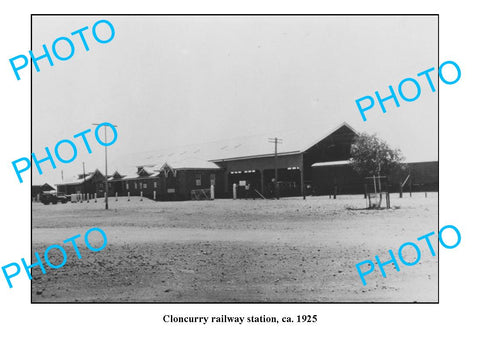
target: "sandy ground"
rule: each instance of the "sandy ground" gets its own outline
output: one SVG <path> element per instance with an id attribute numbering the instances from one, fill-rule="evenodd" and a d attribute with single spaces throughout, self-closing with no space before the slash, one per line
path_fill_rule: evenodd
<path id="1" fill-rule="evenodd" d="M 32 302 L 355 302 L 436 302 L 438 290 L 437 257 L 431 256 L 425 243 L 418 243 L 423 252 L 420 263 L 410 267 L 400 264 L 400 272 L 391 265 L 386 266 L 387 278 L 383 278 L 378 269 L 366 277 L 367 286 L 363 286 L 355 267 L 357 263 L 378 255 L 383 262 L 388 259 L 388 248 L 397 253 L 400 245 L 432 231 L 438 232 L 438 194 L 413 193 L 413 197 L 398 198 L 398 194 L 392 194 L 392 210 L 365 210 L 364 196 L 341 196 L 334 200 L 327 197 L 288 198 L 279 200 L 231 200 L 168 202 L 141 201 L 137 196 L 129 202 L 123 198 L 110 200 L 110 211 L 105 211 L 103 202 L 49 205 L 32 204 L 33 250 L 41 255 L 50 244 L 57 244 L 74 235 L 83 235 L 78 241 L 83 258 L 79 260 L 70 244 L 65 245 L 68 256 L 68 262 L 60 270 L 46 267 L 47 273 L 43 275 L 38 267 L 33 269 Z M 88 251 L 83 240 L 86 231 L 93 226 L 104 230 L 108 237 L 107 247 L 99 252 Z M 60 260 L 61 254 L 53 251 L 48 255 L 54 263 Z M 98 247 L 102 243 L 92 233 L 91 243 Z M 406 250 L 405 259 L 412 261 L 415 255 Z M 436 234 L 433 248 L 438 251 Z"/>

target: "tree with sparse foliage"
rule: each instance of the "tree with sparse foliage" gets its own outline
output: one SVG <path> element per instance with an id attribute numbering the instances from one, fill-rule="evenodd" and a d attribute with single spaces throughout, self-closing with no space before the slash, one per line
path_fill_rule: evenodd
<path id="1" fill-rule="evenodd" d="M 356 138 L 351 148 L 351 159 L 354 170 L 364 177 L 371 176 L 389 175 L 393 169 L 399 166 L 404 159 L 403 155 L 399 149 L 393 149 L 383 140 L 379 138 L 374 134 L 370 135 L 366 133 L 361 133 Z"/>

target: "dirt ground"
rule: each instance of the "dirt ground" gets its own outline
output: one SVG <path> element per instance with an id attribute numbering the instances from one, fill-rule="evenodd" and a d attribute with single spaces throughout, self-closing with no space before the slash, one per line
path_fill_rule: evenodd
<path id="1" fill-rule="evenodd" d="M 33 268 L 32 302 L 436 302 L 438 290 L 437 256 L 431 255 L 425 242 L 418 244 L 422 251 L 421 261 L 415 266 L 400 265 L 400 272 L 391 265 L 385 267 L 387 277 L 383 278 L 376 264 L 374 272 L 366 277 L 367 285 L 363 287 L 355 265 L 376 255 L 383 261 L 389 260 L 388 248 L 397 255 L 399 246 L 432 231 L 436 232 L 433 245 L 437 252 L 438 193 L 414 193 L 412 197 L 398 198 L 398 194 L 392 194 L 392 210 L 365 210 L 364 196 L 340 196 L 335 200 L 326 197 L 286 198 L 279 200 L 227 200 L 172 202 L 155 202 L 134 197 L 129 203 L 126 198 L 110 199 L 110 210 L 105 211 L 103 201 L 49 205 L 34 203 L 32 208 L 33 248 L 42 258 L 46 248 L 77 234 L 83 235 L 78 241 L 82 257 L 79 261 L 70 243 L 65 245 L 68 257 L 67 263 L 59 269 L 46 268 L 46 275 L 37 267 Z M 99 227 L 106 232 L 108 239 L 107 247 L 97 253 L 87 249 L 83 237 L 90 227 Z M 51 262 L 59 263 L 62 254 L 53 249 L 49 254 Z M 404 255 L 406 260 L 413 261 L 415 255 L 406 249 Z M 101 246 L 101 238 L 96 239 L 92 233 L 91 245 Z"/>

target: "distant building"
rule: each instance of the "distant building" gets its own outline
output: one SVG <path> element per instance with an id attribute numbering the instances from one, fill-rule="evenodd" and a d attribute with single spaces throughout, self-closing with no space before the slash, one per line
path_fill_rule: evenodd
<path id="1" fill-rule="evenodd" d="M 373 179 L 367 180 L 356 173 L 348 160 L 346 161 L 336 161 L 332 162 L 316 163 L 312 165 L 313 171 L 313 185 L 316 195 L 328 195 L 332 194 L 336 191 L 337 194 L 359 194 L 365 192 L 365 185 L 368 185 L 368 191 L 373 192 Z M 382 189 L 391 192 L 399 192 L 401 184 L 403 186 L 403 191 L 438 191 L 439 186 L 438 161 L 427 161 L 423 162 L 410 162 L 395 171 L 387 178 L 382 179 Z"/>
<path id="2" fill-rule="evenodd" d="M 38 194 L 43 193 L 41 192 L 54 190 L 56 189 L 47 183 L 46 183 L 42 185 L 32 185 L 31 190 L 31 192 L 32 198 L 36 198 Z"/>
<path id="3" fill-rule="evenodd" d="M 98 169 L 96 170 L 85 174 L 85 177 L 83 174 L 79 174 L 78 177 L 66 183 L 56 184 L 57 191 L 67 194 L 67 195 L 79 193 L 88 193 L 92 195 L 96 193 L 99 195 L 104 193 L 104 185 L 105 177 Z"/>

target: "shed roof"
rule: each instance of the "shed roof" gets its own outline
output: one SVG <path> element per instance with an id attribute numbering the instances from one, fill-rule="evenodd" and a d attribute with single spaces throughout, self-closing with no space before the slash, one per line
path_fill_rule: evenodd
<path id="1" fill-rule="evenodd" d="M 267 140 L 273 135 L 262 134 L 264 135 L 253 135 L 222 140 L 149 151 L 140 153 L 134 153 L 122 157 L 121 161 L 126 164 L 149 167 L 158 169 L 166 163 L 173 169 L 216 169 L 220 168 L 214 163 L 226 160 L 231 160 L 255 157 L 274 156 L 274 145 Z M 357 132 L 349 125 L 345 122 L 339 124 L 331 122 L 330 127 L 325 127 L 321 129 L 314 129 L 298 131 L 285 131 L 275 136 L 282 139 L 282 143 L 278 145 L 278 156 L 300 153 L 304 152 L 342 127 L 347 127 L 355 133 Z M 119 173 L 123 173 L 119 166 Z"/>
<path id="2" fill-rule="evenodd" d="M 79 174 L 79 175 L 67 178 L 63 183 L 54 184 L 57 186 L 60 185 L 76 185 L 83 184 L 85 180 L 86 182 L 94 177 L 96 173 L 98 173 L 103 176 L 102 172 L 100 172 L 97 168 L 95 171 L 86 173 L 85 178 L 83 178 L 83 174 Z"/>

